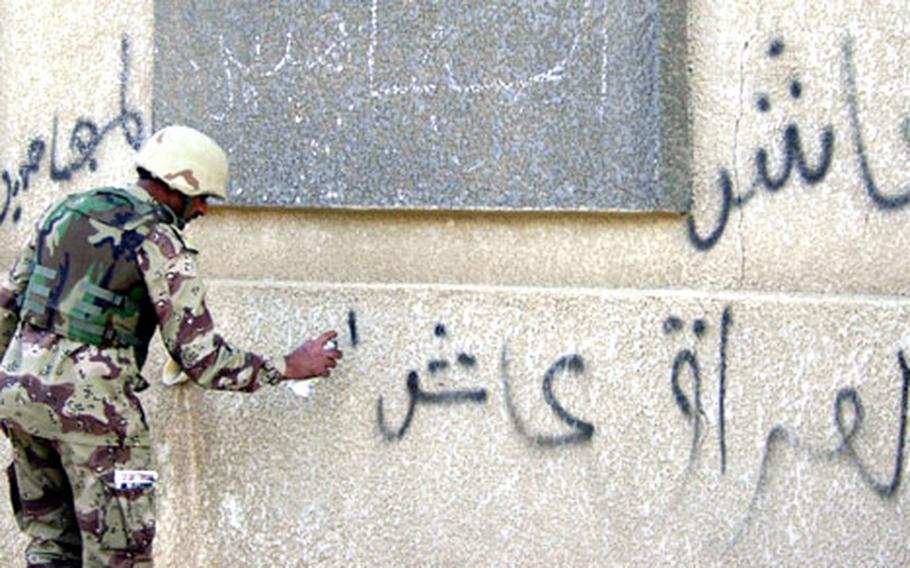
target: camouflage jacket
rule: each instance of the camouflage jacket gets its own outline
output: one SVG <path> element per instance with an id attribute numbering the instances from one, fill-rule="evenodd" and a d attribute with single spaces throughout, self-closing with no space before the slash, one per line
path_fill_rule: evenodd
<path id="1" fill-rule="evenodd" d="M 20 318 L 20 304 L 34 272 L 37 243 L 45 236 L 39 233 L 57 208 L 52 208 L 38 224 L 0 288 L 0 411 L 1 421 L 37 436 L 93 445 L 149 445 L 149 432 L 145 416 L 136 393 L 149 386 L 140 373 L 149 340 L 148 334 L 142 334 L 145 345 L 104 344 L 96 345 L 69 338 Z M 138 233 L 141 238 L 132 245 L 135 251 L 132 268 L 140 275 L 147 296 L 141 304 L 147 312 L 139 319 L 156 321 L 166 350 L 191 380 L 205 388 L 251 392 L 266 384 L 275 384 L 282 378 L 283 360 L 273 363 L 256 354 L 235 348 L 216 333 L 213 319 L 205 304 L 205 287 L 197 272 L 194 249 L 187 246 L 171 210 L 154 202 L 143 189 L 133 185 L 123 190 L 134 198 L 153 204 L 156 211 Z M 103 234 L 100 227 L 97 233 L 84 235 L 86 248 L 107 240 L 107 246 L 120 246 L 115 235 Z"/>

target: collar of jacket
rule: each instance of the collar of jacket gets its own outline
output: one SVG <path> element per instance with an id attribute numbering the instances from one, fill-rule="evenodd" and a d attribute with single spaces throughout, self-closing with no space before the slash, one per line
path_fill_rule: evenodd
<path id="1" fill-rule="evenodd" d="M 186 222 L 182 217 L 176 214 L 168 205 L 161 203 L 156 200 L 144 189 L 137 185 L 133 184 L 123 188 L 129 193 L 140 200 L 148 202 L 154 205 L 160 219 L 163 222 L 174 225 L 181 231 L 185 228 Z"/>

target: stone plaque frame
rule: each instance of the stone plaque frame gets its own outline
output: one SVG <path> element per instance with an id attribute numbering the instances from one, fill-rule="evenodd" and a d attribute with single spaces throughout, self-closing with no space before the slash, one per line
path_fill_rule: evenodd
<path id="1" fill-rule="evenodd" d="M 230 204 L 289 207 L 393 209 L 663 211 L 688 211 L 691 196 L 686 59 L 686 0 L 531 0 L 527 2 L 370 0 L 358 2 L 213 1 L 156 0 L 154 126 L 183 122 L 209 133 L 229 151 L 232 170 Z"/>

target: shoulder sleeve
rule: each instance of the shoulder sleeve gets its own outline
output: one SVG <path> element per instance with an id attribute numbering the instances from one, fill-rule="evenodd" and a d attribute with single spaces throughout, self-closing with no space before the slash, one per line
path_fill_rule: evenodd
<path id="1" fill-rule="evenodd" d="M 195 251 L 186 246 L 182 237 L 176 229 L 161 223 L 152 227 L 139 252 L 141 270 L 158 319 L 158 325 L 166 348 L 171 357 L 192 380 L 204 388 L 253 392 L 265 384 L 275 384 L 283 378 L 284 362 L 272 362 L 256 354 L 235 348 L 217 333 L 213 319 L 205 303 L 205 286 L 197 271 Z"/>
<path id="2" fill-rule="evenodd" d="M 3 355 L 14 333 L 19 321 L 19 299 L 24 294 L 33 270 L 36 241 L 36 233 L 32 232 L 28 238 L 12 267 L 0 284 L 0 358 Z"/>

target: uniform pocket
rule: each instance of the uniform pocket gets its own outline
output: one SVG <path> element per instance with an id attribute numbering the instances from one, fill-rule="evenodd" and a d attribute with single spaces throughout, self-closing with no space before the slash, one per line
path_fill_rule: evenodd
<path id="1" fill-rule="evenodd" d="M 152 544 L 155 534 L 156 489 L 154 485 L 124 488 L 116 485 L 113 477 L 104 480 L 108 498 L 104 512 L 105 529 L 101 541 L 102 547 L 114 553 L 113 557 L 128 564 L 151 561 Z"/>

